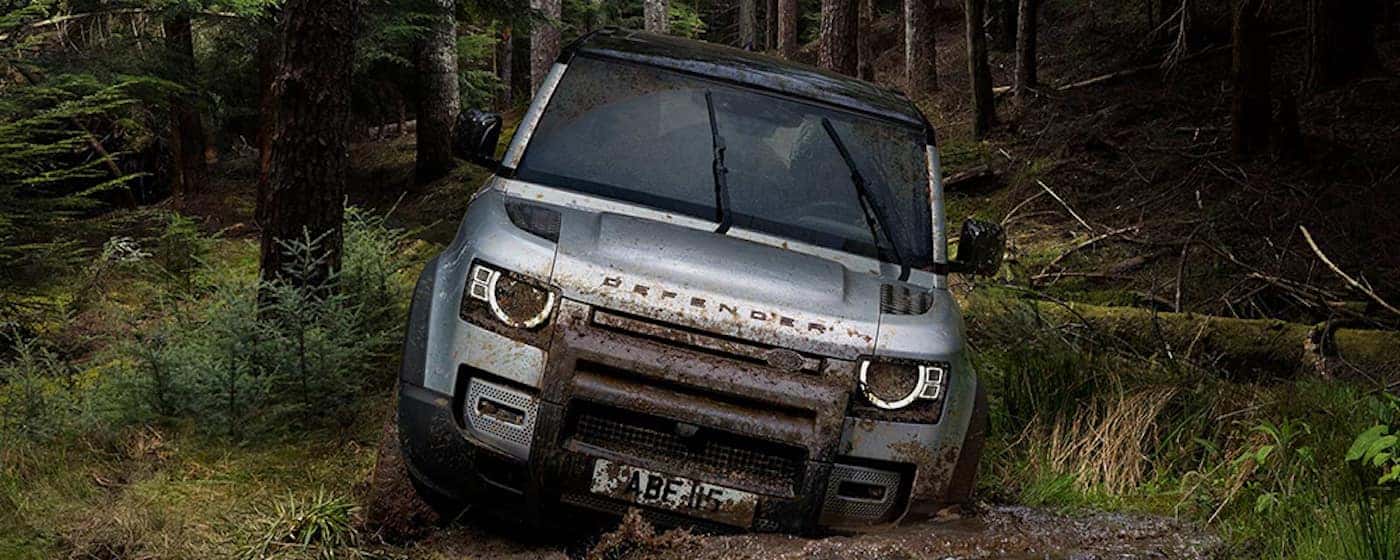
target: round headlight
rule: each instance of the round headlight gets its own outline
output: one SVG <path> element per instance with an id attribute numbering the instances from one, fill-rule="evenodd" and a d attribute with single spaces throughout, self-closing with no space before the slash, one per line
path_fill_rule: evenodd
<path id="1" fill-rule="evenodd" d="M 874 405 L 882 409 L 893 410 L 903 408 L 912 403 L 925 392 L 925 379 L 920 367 L 916 365 L 874 361 L 862 361 L 860 366 L 859 377 L 861 389 L 865 397 Z"/>
<path id="2" fill-rule="evenodd" d="M 554 294 L 504 274 L 497 273 L 492 278 L 488 288 L 489 298 L 488 302 L 493 313 L 499 320 L 513 327 L 529 329 L 541 325 L 549 318 L 554 306 Z"/>
<path id="3" fill-rule="evenodd" d="M 471 271 L 468 288 L 468 294 L 471 299 L 485 302 L 495 317 L 505 324 L 515 328 L 530 329 L 545 323 L 553 312 L 556 302 L 555 294 L 510 275 L 477 263 Z"/>

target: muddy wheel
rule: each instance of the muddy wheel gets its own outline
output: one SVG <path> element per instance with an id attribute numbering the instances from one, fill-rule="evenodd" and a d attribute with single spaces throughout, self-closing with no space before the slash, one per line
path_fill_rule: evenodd
<path id="1" fill-rule="evenodd" d="M 988 405 L 984 387 L 979 379 L 975 395 L 974 407 L 962 448 L 944 501 L 948 504 L 966 504 L 970 502 L 976 487 L 977 471 L 988 428 Z"/>
<path id="2" fill-rule="evenodd" d="M 424 498 L 426 489 L 415 481 L 406 467 L 398 435 L 396 418 L 391 415 L 385 422 L 378 448 L 376 463 L 370 478 L 365 516 L 366 528 L 376 532 L 387 541 L 399 543 L 413 540 L 425 535 L 441 523 L 444 518 L 437 507 Z"/>

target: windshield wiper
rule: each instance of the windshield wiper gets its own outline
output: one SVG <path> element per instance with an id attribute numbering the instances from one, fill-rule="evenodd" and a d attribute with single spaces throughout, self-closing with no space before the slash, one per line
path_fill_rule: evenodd
<path id="1" fill-rule="evenodd" d="M 857 192 L 860 205 L 875 243 L 877 253 L 881 247 L 881 232 L 889 242 L 889 246 L 897 264 L 901 267 L 900 281 L 908 281 L 910 268 L 903 258 L 891 232 L 882 210 L 871 195 L 866 181 L 849 151 L 829 119 L 823 117 L 822 122 L 823 126 L 851 173 L 851 178 Z"/>
<path id="2" fill-rule="evenodd" d="M 707 90 L 705 94 L 712 140 L 713 152 L 713 176 L 716 200 L 717 219 L 720 223 L 715 233 L 725 234 L 732 226 L 727 179 L 728 170 L 725 165 L 725 159 L 726 145 L 723 137 L 719 134 L 712 93 Z"/>

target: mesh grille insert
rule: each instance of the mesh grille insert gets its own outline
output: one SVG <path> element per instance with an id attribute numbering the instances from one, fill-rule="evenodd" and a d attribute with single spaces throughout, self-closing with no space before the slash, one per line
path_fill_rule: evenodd
<path id="1" fill-rule="evenodd" d="M 730 484 L 764 490 L 776 494 L 792 495 L 799 484 L 805 465 L 805 451 L 800 448 L 758 440 L 723 431 L 684 425 L 667 419 L 640 413 L 633 413 L 592 405 L 576 416 L 573 435 L 576 441 L 627 456 L 634 456 L 669 465 L 675 472 L 719 484 Z"/>
<path id="2" fill-rule="evenodd" d="M 873 523 L 887 520 L 898 500 L 901 478 L 900 473 L 851 465 L 835 464 L 832 469 L 822 512 L 822 520 L 824 524 L 839 522 L 862 522 Z M 878 499 L 842 496 L 841 491 L 842 483 L 852 483 L 884 489 Z"/>
<path id="3" fill-rule="evenodd" d="M 500 445 L 518 458 L 527 458 L 532 439 L 539 400 L 523 392 L 481 379 L 471 379 L 464 405 L 466 417 L 472 429 L 484 438 Z"/>

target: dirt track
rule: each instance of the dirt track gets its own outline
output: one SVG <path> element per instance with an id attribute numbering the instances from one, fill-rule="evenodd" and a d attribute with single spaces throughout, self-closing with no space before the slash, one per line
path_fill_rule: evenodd
<path id="1" fill-rule="evenodd" d="M 1060 515 L 1038 509 L 1015 506 L 994 506 L 972 517 L 945 521 L 918 523 L 873 534 L 809 539 L 772 534 L 720 536 L 691 535 L 682 531 L 656 533 L 640 519 L 628 519 L 616 530 L 590 542 L 565 545 L 526 545 L 503 533 L 471 525 L 448 528 L 408 547 L 412 557 L 533 558 L 562 558 L 575 557 L 632 559 L 655 558 L 680 560 L 759 559 L 877 559 L 956 558 L 1069 559 L 1148 558 L 1201 559 L 1224 557 L 1219 538 L 1170 519 L 1102 513 L 1079 516 Z"/>

